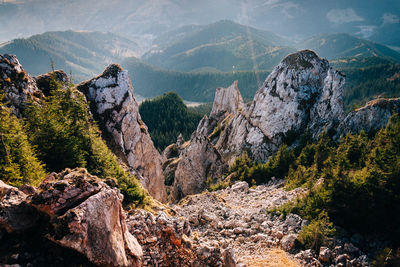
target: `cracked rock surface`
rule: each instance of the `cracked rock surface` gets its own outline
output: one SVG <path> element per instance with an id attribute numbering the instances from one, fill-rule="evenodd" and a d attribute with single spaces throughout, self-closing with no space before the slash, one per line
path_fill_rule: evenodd
<path id="1" fill-rule="evenodd" d="M 122 69 L 119 65 L 113 64 L 108 67 L 101 75 L 78 85 L 78 90 L 84 93 L 90 104 L 91 111 L 98 122 L 109 144 L 116 155 L 123 159 L 140 180 L 143 185 L 156 200 L 165 201 L 165 194 L 164 179 L 162 171 L 162 166 L 161 156 L 155 148 L 145 125 L 141 119 L 139 112 L 138 105 L 133 95 L 133 90 L 129 76 L 127 71 Z"/>

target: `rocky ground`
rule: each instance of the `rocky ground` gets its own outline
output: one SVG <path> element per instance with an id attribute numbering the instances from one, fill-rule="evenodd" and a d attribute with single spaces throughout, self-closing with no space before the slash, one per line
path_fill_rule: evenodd
<path id="1" fill-rule="evenodd" d="M 138 240 L 143 250 L 143 266 L 315 266 L 369 266 L 368 258 L 357 248 L 352 244 L 336 240 L 332 248 L 322 247 L 320 252 L 309 250 L 302 251 L 295 248 L 295 240 L 302 227 L 308 224 L 308 221 L 301 219 L 298 215 L 290 214 L 285 218 L 268 215 L 266 210 L 283 204 L 306 192 L 305 189 L 298 188 L 291 191 L 286 191 L 282 188 L 283 180 L 273 180 L 268 184 L 250 188 L 246 182 L 239 182 L 226 189 L 213 192 L 205 192 L 200 194 L 188 196 L 175 205 L 171 205 L 171 209 L 163 208 L 155 214 L 142 210 L 136 210 L 127 216 L 127 224 L 130 231 Z M 183 257 L 182 251 L 191 252 Z M 168 213 L 174 214 L 169 217 Z"/>
<path id="2" fill-rule="evenodd" d="M 241 182 L 237 183 L 230 188 L 210 193 L 205 193 L 187 197 L 173 208 L 177 211 L 177 215 L 188 218 L 192 227 L 193 237 L 197 244 L 205 244 L 209 246 L 220 247 L 232 250 L 239 264 L 246 266 L 255 261 L 263 262 L 268 256 L 272 248 L 284 247 L 288 250 L 293 247 L 295 239 L 302 226 L 306 224 L 298 215 L 290 215 L 284 220 L 267 215 L 266 210 L 292 200 L 297 196 L 305 192 L 303 189 L 297 189 L 289 192 L 285 191 L 281 188 L 282 182 L 278 181 L 274 181 L 267 185 L 259 186 L 250 190 L 246 182 Z"/>

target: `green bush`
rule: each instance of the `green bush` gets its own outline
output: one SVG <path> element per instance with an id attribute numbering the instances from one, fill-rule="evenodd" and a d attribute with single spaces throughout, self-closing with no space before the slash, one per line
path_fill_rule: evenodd
<path id="1" fill-rule="evenodd" d="M 335 230 L 333 227 L 333 223 L 330 222 L 328 216 L 325 212 L 321 212 L 316 219 L 311 221 L 309 225 L 303 227 L 297 238 L 300 243 L 304 247 L 308 249 L 314 249 L 319 252 L 320 247 L 328 245 L 328 240 L 335 234 Z"/>
<path id="2" fill-rule="evenodd" d="M 214 184 L 211 178 L 211 177 L 206 180 L 206 186 L 208 190 L 209 191 L 211 192 L 224 189 L 230 186 L 230 185 L 229 181 L 220 181 Z"/>
<path id="3" fill-rule="evenodd" d="M 23 184 L 37 185 L 45 176 L 44 166 L 37 158 L 35 150 L 28 141 L 28 138 L 23 125 L 17 117 L 11 113 L 11 110 L 5 106 L 0 99 L 0 176 L 3 181 L 9 184 L 17 187 Z"/>
<path id="4" fill-rule="evenodd" d="M 294 152 L 291 148 L 290 150 L 287 145 L 283 145 L 276 153 L 276 154 L 270 157 L 267 163 L 261 163 L 253 162 L 250 158 L 246 152 L 240 157 L 236 159 L 230 168 L 228 173 L 235 173 L 235 179 L 238 180 L 245 181 L 250 184 L 262 184 L 266 183 L 273 177 L 282 178 L 286 176 L 289 170 L 289 166 L 291 165 L 295 158 Z"/>

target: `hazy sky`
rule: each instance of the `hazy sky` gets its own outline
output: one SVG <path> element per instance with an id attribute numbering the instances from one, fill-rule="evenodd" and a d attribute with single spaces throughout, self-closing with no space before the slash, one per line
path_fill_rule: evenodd
<path id="1" fill-rule="evenodd" d="M 292 39 L 300 39 L 321 33 L 334 32 L 345 32 L 372 39 L 376 38 L 388 44 L 400 46 L 392 35 L 400 36 L 400 0 L 337 0 L 333 1 L 317 0 L 211 0 L 196 1 L 192 0 L 90 0 L 0 0 L 0 41 L 4 41 L 19 37 L 24 37 L 50 30 L 68 30 L 66 29 L 118 32 L 128 36 L 147 34 L 158 34 L 188 24 L 206 24 L 222 19 L 230 19 L 243 24 L 247 24 L 262 29 L 269 30 Z"/>

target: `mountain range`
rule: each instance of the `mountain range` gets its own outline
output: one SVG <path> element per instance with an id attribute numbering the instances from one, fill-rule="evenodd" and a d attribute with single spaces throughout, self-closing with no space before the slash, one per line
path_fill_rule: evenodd
<path id="1" fill-rule="evenodd" d="M 387 0 L 383 1 L 375 0 L 339 0 L 331 2 L 324 2 L 317 0 L 250 0 L 244 1 L 238 0 L 198 1 L 176 0 L 152 0 L 148 1 L 134 0 L 130 1 L 120 0 L 109 1 L 103 0 L 78 0 L 64 1 L 42 0 L 1 0 L 0 5 L 0 42 L 50 31 L 79 30 L 117 32 L 133 38 L 150 39 L 168 31 L 190 24 L 200 25 L 226 19 L 276 33 L 294 40 L 301 40 L 324 32 L 329 33 L 343 32 L 376 41 L 393 46 L 400 46 L 399 31 L 400 2 L 396 0 Z"/>
<path id="2" fill-rule="evenodd" d="M 57 32 L 48 32 L 30 37 L 26 39 L 17 39 L 4 43 L 0 45 L 0 54 L 16 54 L 21 62 L 31 74 L 36 75 L 50 71 L 52 61 L 56 68 L 62 69 L 71 72 L 76 81 L 81 81 L 99 73 L 108 64 L 112 62 L 119 62 L 124 58 L 133 56 L 138 57 L 143 53 L 143 48 L 136 42 L 122 36 L 111 33 L 75 31 L 61 31 Z"/>
<path id="3" fill-rule="evenodd" d="M 396 83 L 385 80 L 394 75 L 399 66 L 395 63 L 400 61 L 400 54 L 389 47 L 347 34 L 324 34 L 296 43 L 270 32 L 224 20 L 203 26 L 190 25 L 162 34 L 153 41 L 153 46 L 149 49 L 141 45 L 139 40 L 135 41 L 112 33 L 72 31 L 56 32 L 49 32 L 24 39 L 16 39 L 0 46 L 0 54 L 16 54 L 29 73 L 36 75 L 51 70 L 51 61 L 56 69 L 64 69 L 67 73 L 71 72 L 74 80 L 78 82 L 98 74 L 109 62 L 119 62 L 128 70 L 135 89 L 135 93 L 146 98 L 152 98 L 170 91 L 175 91 L 185 100 L 201 102 L 209 102 L 213 100 L 215 87 L 228 87 L 234 80 L 238 80 L 238 86 L 244 98 L 248 100 L 252 97 L 272 68 L 288 54 L 299 49 L 308 48 L 329 59 L 333 66 L 349 74 L 346 92 L 351 92 L 346 102 L 350 107 L 354 104 L 352 96 L 356 95 L 354 85 L 361 91 L 362 99 L 359 103 L 377 95 L 395 96 L 398 91 Z M 391 66 L 390 75 L 379 71 L 381 65 Z M 359 88 L 360 84 L 366 85 L 365 81 L 374 82 L 366 88 Z M 369 77 L 363 76 L 365 67 L 369 69 Z"/>
<path id="4" fill-rule="evenodd" d="M 265 70 L 270 69 L 280 61 L 284 56 L 296 50 L 287 46 L 290 42 L 280 37 L 273 33 L 242 25 L 227 20 L 223 20 L 212 24 L 201 26 L 186 26 L 174 31 L 166 33 L 154 40 L 153 48 L 143 56 L 143 60 L 148 63 L 158 66 L 179 71 L 193 71 L 206 70 L 210 71 L 214 70 L 227 72 L 238 70 Z"/>

